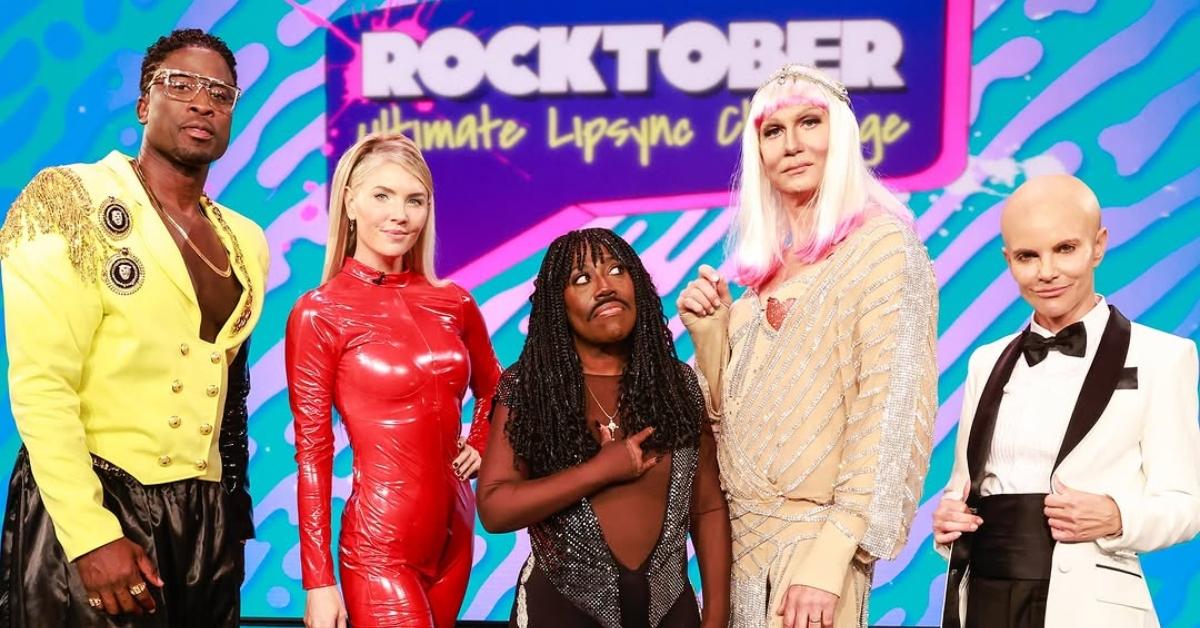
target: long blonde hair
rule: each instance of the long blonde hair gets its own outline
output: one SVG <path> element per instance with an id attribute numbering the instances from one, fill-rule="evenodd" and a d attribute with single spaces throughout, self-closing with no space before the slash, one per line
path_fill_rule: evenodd
<path id="1" fill-rule="evenodd" d="M 911 223 L 911 213 L 873 174 L 863 159 L 858 121 L 852 110 L 844 87 L 817 69 L 798 65 L 786 65 L 774 74 L 753 96 L 743 134 L 741 163 L 734 193 L 736 211 L 728 242 L 728 252 L 735 262 L 735 279 L 757 289 L 781 268 L 788 253 L 807 263 L 817 262 L 863 222 L 868 210 L 876 208 Z M 761 123 L 777 110 L 795 104 L 811 104 L 826 109 L 829 121 L 829 140 L 824 172 L 811 204 L 813 216 L 807 233 L 794 233 L 782 197 L 767 178 L 762 166 L 759 138 Z"/>
<path id="2" fill-rule="evenodd" d="M 340 271 L 345 259 L 354 255 L 357 243 L 346 210 L 347 195 L 374 169 L 385 162 L 397 164 L 423 184 L 428 195 L 428 215 L 414 246 L 404 255 L 404 269 L 422 274 L 432 283 L 439 283 L 434 267 L 435 221 L 435 207 L 431 172 L 419 148 L 413 140 L 400 133 L 373 133 L 364 136 L 345 152 L 339 160 L 330 185 L 330 197 L 328 206 L 329 226 L 325 260 L 321 283 L 326 282 Z"/>

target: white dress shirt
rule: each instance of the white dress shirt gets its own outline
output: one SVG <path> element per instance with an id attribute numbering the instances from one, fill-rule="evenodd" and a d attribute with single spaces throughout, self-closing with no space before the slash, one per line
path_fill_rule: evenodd
<path id="1" fill-rule="evenodd" d="M 1085 378 L 1089 370 L 1110 315 L 1106 300 L 1102 297 L 1082 320 L 1086 330 L 1086 348 L 1084 358 L 1068 356 L 1052 349 L 1043 361 L 1031 367 L 1023 355 L 1019 357 L 1008 382 L 1004 388 L 981 487 L 981 495 L 1035 493 L 1050 493 L 1053 466 Z M 1046 338 L 1055 335 L 1033 320 L 1030 331 Z"/>

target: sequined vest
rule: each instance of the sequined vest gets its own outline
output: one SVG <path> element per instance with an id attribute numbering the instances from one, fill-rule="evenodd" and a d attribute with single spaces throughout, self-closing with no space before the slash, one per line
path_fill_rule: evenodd
<path id="1" fill-rule="evenodd" d="M 532 559 L 554 587 L 576 606 L 591 616 L 605 628 L 621 628 L 617 565 L 589 500 L 585 499 L 529 528 Z M 671 458 L 671 475 L 661 537 L 651 553 L 647 569 L 650 596 L 649 609 L 649 626 L 656 626 L 688 585 L 686 570 L 687 554 L 686 547 L 694 478 L 697 470 L 698 452 L 696 447 L 674 449 Z"/>

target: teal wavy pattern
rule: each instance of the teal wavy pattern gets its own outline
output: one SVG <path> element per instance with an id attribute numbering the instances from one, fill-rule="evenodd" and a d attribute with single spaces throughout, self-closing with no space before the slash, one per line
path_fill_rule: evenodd
<path id="1" fill-rule="evenodd" d="M 967 355 L 976 347 L 1017 329 L 1028 316 L 999 256 L 998 203 L 1028 176 L 1043 172 L 1071 172 L 1089 181 L 1101 199 L 1114 246 L 1099 275 L 1099 289 L 1140 322 L 1200 341 L 1200 108 L 1200 0 L 975 0 L 969 163 L 961 178 L 943 189 L 913 193 L 908 199 L 936 265 L 941 292 L 939 440 L 925 494 L 934 497 L 948 476 Z M 272 248 L 272 271 L 264 314 L 253 344 L 252 484 L 259 538 L 248 545 L 244 613 L 255 616 L 299 616 L 303 611 L 296 533 L 293 453 L 279 344 L 290 305 L 317 281 L 324 242 L 324 21 L 385 4 L 340 0 L 194 0 L 27 0 L 0 8 L 0 87 L 0 207 L 6 207 L 37 170 L 47 165 L 96 160 L 113 148 L 134 152 L 141 138 L 133 113 L 140 56 L 154 37 L 181 25 L 208 28 L 226 39 L 237 54 L 246 95 L 239 105 L 230 152 L 212 171 L 209 192 L 265 226 Z M 697 209 L 595 220 L 622 233 L 646 256 L 671 316 L 675 295 L 698 264 L 722 262 L 719 240 L 729 220 L 725 208 Z M 871 621 L 891 625 L 935 625 L 939 612 L 945 564 L 929 547 L 929 500 L 916 521 L 912 542 L 897 561 L 878 566 Z M 523 534 L 489 536 L 480 529 L 476 540 L 476 565 L 462 614 L 471 619 L 506 619 L 511 605 L 517 566 L 529 549 Z M 542 252 L 533 249 L 476 287 L 501 362 L 512 363 L 524 339 L 528 290 Z M 1163 625 L 1175 628 L 1200 626 L 1200 541 L 1144 556 L 1147 575 Z M 350 457 L 342 435 L 335 464 L 336 516 L 347 493 Z M 0 408 L 0 459 L 8 463 L 19 446 L 6 402 Z M 679 351 L 687 358 L 693 350 L 683 334 Z M 442 216 L 442 229 L 455 229 L 453 216 Z"/>

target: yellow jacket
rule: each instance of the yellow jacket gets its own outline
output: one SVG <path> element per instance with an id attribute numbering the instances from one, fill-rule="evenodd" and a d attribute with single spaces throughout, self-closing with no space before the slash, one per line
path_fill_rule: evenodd
<path id="1" fill-rule="evenodd" d="M 143 484 L 151 485 L 192 478 L 219 481 L 221 472 L 218 442 L 229 363 L 259 318 L 266 286 L 268 250 L 263 231 L 251 221 L 213 202 L 206 213 L 229 253 L 233 269 L 243 288 L 241 301 L 213 344 L 198 338 L 201 314 L 183 257 L 133 171 L 128 157 L 114 151 L 100 162 L 45 169 L 17 197 L 0 232 L 0 248 L 12 411 L 46 507 L 69 561 L 124 534 L 116 518 L 102 506 L 102 489 L 90 462 L 93 453 L 121 467 Z"/>

